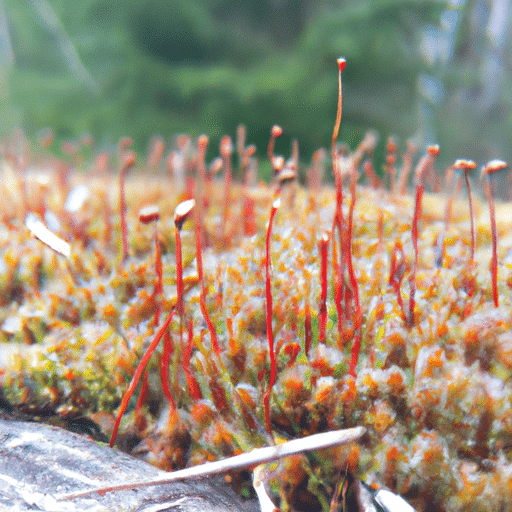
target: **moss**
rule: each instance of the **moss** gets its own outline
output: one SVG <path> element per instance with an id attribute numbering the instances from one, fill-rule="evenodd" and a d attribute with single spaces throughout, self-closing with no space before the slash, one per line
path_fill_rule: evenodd
<path id="1" fill-rule="evenodd" d="M 440 233 L 445 233 L 443 194 L 426 194 L 419 223 L 414 325 L 406 317 L 413 250 L 411 227 L 414 205 L 410 196 L 359 185 L 356 192 L 352 252 L 362 314 L 360 332 L 356 320 L 353 282 L 333 264 L 333 239 L 340 257 L 339 235 L 333 236 L 329 245 L 327 274 L 328 284 L 325 344 L 318 341 L 321 267 L 318 241 L 332 226 L 336 192 L 326 186 L 316 193 L 297 186 L 292 199 L 277 212 L 271 242 L 272 325 L 278 377 L 269 399 L 272 437 L 300 436 L 334 428 L 364 425 L 369 433 L 357 450 L 286 462 L 286 484 L 275 492 L 294 509 L 313 496 L 319 508 L 327 506 L 339 469 L 347 466 L 371 483 L 386 485 L 414 500 L 419 511 L 429 501 L 436 510 L 470 510 L 463 490 L 475 495 L 492 487 L 509 488 L 512 469 L 511 416 L 512 401 L 510 340 L 512 302 L 506 265 L 499 286 L 500 308 L 494 307 L 488 264 L 490 249 L 489 226 L 478 216 L 479 236 L 475 263 L 468 264 L 471 243 L 467 215 L 462 207 L 450 222 L 442 267 L 436 267 L 435 247 Z M 113 418 L 140 360 L 176 301 L 176 278 L 172 216 L 176 204 L 191 193 L 195 169 L 188 169 L 189 191 L 181 190 L 172 177 L 135 173 L 127 178 L 128 223 L 131 239 L 142 237 L 129 259 L 121 264 L 120 238 L 115 198 L 103 192 L 115 179 L 69 175 L 70 185 L 85 181 L 91 193 L 80 215 L 80 230 L 76 230 L 75 218 L 63 209 L 66 190 L 33 189 L 37 194 L 52 194 L 52 209 L 62 221 L 60 236 L 69 240 L 73 256 L 68 260 L 32 238 L 21 219 L 12 218 L 8 236 L 2 233 L 3 287 L 0 293 L 1 344 L 0 373 L 4 399 L 16 410 L 38 417 L 47 416 L 101 418 L 107 436 L 111 433 Z M 255 233 L 244 237 L 244 206 L 250 187 L 232 184 L 229 222 L 223 225 L 224 184 L 208 178 L 201 195 L 206 306 L 217 334 L 220 351 L 216 353 L 200 306 L 193 219 L 183 227 L 184 313 L 170 322 L 171 349 L 158 347 L 148 366 L 147 395 L 137 406 L 136 392 L 121 423 L 121 444 L 127 447 L 142 440 L 147 458 L 162 467 L 173 468 L 245 451 L 269 442 L 263 400 L 270 376 L 265 311 L 265 234 L 274 188 L 259 185 L 251 190 Z M 152 235 L 135 228 L 141 204 L 159 204 L 164 294 L 157 294 Z M 162 390 L 160 366 L 163 355 L 169 357 L 169 388 L 177 405 L 174 411 Z M 353 344 L 359 332 L 363 346 L 353 375 L 349 375 L 353 362 Z M 496 510 L 507 501 L 501 490 L 487 502 Z M 106 211 L 112 217 L 113 237 L 103 237 Z M 392 256 L 398 246 L 403 247 L 403 261 L 396 261 L 392 273 Z M 510 230 L 510 221 L 504 215 L 497 220 L 500 231 Z M 343 285 L 339 304 L 335 303 L 340 275 Z M 399 288 L 390 285 L 391 274 L 401 281 Z M 45 204 L 42 197 L 34 197 L 34 204 Z M 475 211 L 486 212 L 479 200 Z M 308 336 L 312 347 L 304 350 Z"/>

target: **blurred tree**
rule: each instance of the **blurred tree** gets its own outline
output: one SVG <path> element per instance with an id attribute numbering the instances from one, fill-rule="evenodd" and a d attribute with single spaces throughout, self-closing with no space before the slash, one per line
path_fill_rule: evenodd
<path id="1" fill-rule="evenodd" d="M 281 123 L 286 135 L 276 148 L 287 156 L 290 138 L 298 138 L 304 160 L 319 146 L 329 144 L 336 104 L 336 58 L 341 54 L 348 59 L 344 74 L 344 114 L 341 137 L 354 147 L 368 128 L 377 128 L 383 141 L 388 134 L 397 134 L 402 140 L 413 135 L 421 142 L 438 141 L 449 158 L 474 155 L 456 152 L 458 141 L 452 119 L 471 125 L 467 103 L 477 89 L 488 91 L 490 81 L 484 82 L 483 63 L 478 71 L 472 64 L 482 44 L 487 44 L 491 56 L 494 50 L 483 22 L 479 39 L 475 39 L 475 19 L 488 19 L 505 0 L 470 1 L 457 7 L 441 0 L 320 0 L 208 0 L 129 0 L 119 3 L 102 0 L 33 0 L 26 2 L 3 0 L 16 63 L 8 77 L 7 95 L 12 108 L 10 117 L 4 115 L 3 132 L 20 123 L 32 135 L 42 126 L 52 126 L 60 140 L 88 131 L 102 144 L 113 143 L 124 134 L 132 135 L 141 148 L 155 132 L 167 136 L 178 132 L 207 133 L 214 139 L 225 133 L 233 134 L 239 122 L 247 125 L 249 141 L 257 144 L 260 154 L 264 154 L 271 124 Z M 512 121 L 507 109 L 512 93 L 505 88 L 498 89 L 501 103 L 491 102 L 500 120 L 496 127 Z M 92 82 L 70 67 L 69 51 L 63 53 L 63 41 L 67 41 Z M 459 37 L 445 58 L 440 58 L 440 43 L 455 36 Z M 502 43 L 502 63 L 510 63 L 509 47 Z M 41 9 L 46 2 L 53 13 L 53 24 Z M 487 18 L 476 15 L 480 5 L 487 5 Z M 460 21 L 449 23 L 450 13 L 455 13 Z M 98 85 L 99 94 L 95 94 L 91 82 Z M 489 122 L 491 110 L 481 123 Z M 482 123 L 474 131 L 482 133 Z"/>
<path id="2" fill-rule="evenodd" d="M 512 161 L 512 149 L 509 142 L 512 125 L 512 91 L 508 85 L 512 79 L 512 40 L 511 25 L 512 7 L 509 0 L 467 0 L 464 9 L 449 9 L 446 13 L 437 39 L 448 38 L 448 43 L 431 54 L 433 76 L 440 85 L 440 94 L 426 99 L 426 107 L 429 111 L 434 132 L 444 143 L 445 152 L 455 157 L 471 158 L 482 165 L 493 157 Z"/>

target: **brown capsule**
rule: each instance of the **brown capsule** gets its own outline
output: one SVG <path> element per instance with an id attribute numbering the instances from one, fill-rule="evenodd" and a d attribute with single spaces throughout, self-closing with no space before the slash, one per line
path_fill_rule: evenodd
<path id="1" fill-rule="evenodd" d="M 281 172 L 284 166 L 285 162 L 284 158 L 281 156 L 275 156 L 272 161 L 272 165 L 276 174 Z"/>
<path id="2" fill-rule="evenodd" d="M 247 147 L 245 151 L 245 156 L 248 157 L 253 156 L 256 152 L 256 147 L 255 145 L 251 145 Z"/>
<path id="3" fill-rule="evenodd" d="M 148 224 L 154 221 L 159 220 L 160 216 L 159 210 L 158 206 L 154 205 L 151 205 L 144 207 L 139 210 L 139 220 L 144 224 Z"/>
<path id="4" fill-rule="evenodd" d="M 177 229 L 181 230 L 184 223 L 195 206 L 195 199 L 190 199 L 181 202 L 177 206 L 174 213 L 174 222 Z"/>
<path id="5" fill-rule="evenodd" d="M 386 151 L 390 153 L 394 153 L 398 150 L 397 145 L 395 140 L 393 137 L 389 137 L 387 141 L 386 147 Z"/>
<path id="6" fill-rule="evenodd" d="M 274 125 L 272 128 L 271 133 L 274 138 L 280 137 L 281 136 L 283 132 L 282 128 L 278 125 Z"/>
<path id="7" fill-rule="evenodd" d="M 453 165 L 452 167 L 453 169 L 464 170 L 469 170 L 474 169 L 476 168 L 476 164 L 473 160 L 457 159 Z"/>
<path id="8" fill-rule="evenodd" d="M 230 156 L 231 155 L 233 150 L 233 146 L 231 138 L 227 135 L 222 137 L 220 145 L 220 152 L 222 156 L 226 158 Z"/>
<path id="9" fill-rule="evenodd" d="M 136 158 L 136 153 L 132 150 L 128 150 L 123 154 L 122 161 L 123 167 L 127 169 L 127 168 L 131 167 L 135 164 Z"/>
<path id="10" fill-rule="evenodd" d="M 223 166 L 223 161 L 221 157 L 214 159 L 210 166 L 209 171 L 210 175 L 214 176 L 220 172 Z"/>
<path id="11" fill-rule="evenodd" d="M 490 161 L 482 168 L 481 174 L 481 178 L 485 175 L 489 175 L 494 173 L 500 170 L 504 169 L 509 166 L 508 165 L 505 161 L 497 159 L 494 159 Z"/>
<path id="12" fill-rule="evenodd" d="M 286 167 L 277 175 L 277 179 L 280 184 L 284 185 L 291 182 L 296 179 L 297 175 L 296 171 L 292 168 Z"/>
<path id="13" fill-rule="evenodd" d="M 440 149 L 440 147 L 438 144 L 434 144 L 429 146 L 428 145 L 427 151 L 429 154 L 436 158 L 438 157 Z"/>
<path id="14" fill-rule="evenodd" d="M 122 149 L 126 149 L 132 145 L 133 141 L 131 137 L 128 136 L 122 137 L 119 142 L 119 147 Z"/>
<path id="15" fill-rule="evenodd" d="M 207 135 L 202 134 L 202 135 L 199 136 L 197 142 L 199 147 L 203 149 L 206 149 L 207 145 L 208 145 L 209 139 Z"/>

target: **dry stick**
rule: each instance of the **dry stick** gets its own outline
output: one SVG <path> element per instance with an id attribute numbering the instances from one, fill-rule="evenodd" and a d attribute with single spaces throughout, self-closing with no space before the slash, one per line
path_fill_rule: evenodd
<path id="1" fill-rule="evenodd" d="M 114 445 L 121 419 L 128 405 L 130 399 L 133 394 L 144 369 L 152 355 L 163 335 L 169 326 L 174 316 L 175 311 L 174 306 L 169 315 L 149 346 L 138 365 L 126 392 L 125 393 L 121 402 L 120 408 L 110 440 L 110 448 Z"/>
<path id="2" fill-rule="evenodd" d="M 58 500 L 69 500 L 86 497 L 96 493 L 103 495 L 108 492 L 126 490 L 132 490 L 150 486 L 167 484 L 184 480 L 202 478 L 229 471 L 255 467 L 261 464 L 273 462 L 282 458 L 306 452 L 349 444 L 356 441 L 362 437 L 366 431 L 364 427 L 354 427 L 342 430 L 338 430 L 316 434 L 302 438 L 292 440 L 278 445 L 254 449 L 252 451 L 217 461 L 179 470 L 147 481 L 127 483 L 83 491 L 57 496 Z"/>
<path id="3" fill-rule="evenodd" d="M 495 307 L 499 307 L 499 298 L 497 284 L 497 231 L 495 215 L 494 192 L 494 182 L 491 182 L 492 174 L 507 167 L 507 163 L 501 160 L 494 159 L 488 162 L 481 172 L 481 177 L 487 177 L 485 184 L 485 193 L 489 204 L 489 208 L 491 228 L 492 250 L 492 257 L 490 267 L 492 282 L 493 298 Z"/>
<path id="4" fill-rule="evenodd" d="M 266 307 L 266 325 L 268 344 L 269 349 L 270 367 L 271 372 L 267 391 L 264 396 L 265 419 L 267 432 L 271 435 L 270 414 L 270 397 L 272 389 L 276 379 L 276 360 L 272 327 L 272 301 L 271 276 L 270 243 L 274 218 L 277 211 L 280 205 L 280 199 L 278 196 L 273 202 L 271 210 L 269 222 L 266 235 L 265 272 L 266 276 L 265 283 Z"/>
<path id="5" fill-rule="evenodd" d="M 121 166 L 119 178 L 120 197 L 119 201 L 122 242 L 122 261 L 125 262 L 128 258 L 128 240 L 126 216 L 125 182 L 125 176 L 127 172 L 135 163 L 136 158 L 135 156 L 135 152 L 131 151 L 127 151 L 123 156 Z"/>
<path id="6" fill-rule="evenodd" d="M 419 257 L 418 248 L 418 223 L 421 216 L 421 205 L 424 188 L 423 181 L 423 176 L 432 166 L 439 153 L 439 145 L 432 145 L 427 148 L 427 153 L 420 161 L 415 171 L 416 191 L 415 206 L 411 229 L 411 234 L 414 251 L 414 264 L 409 281 L 410 280 L 409 314 L 407 323 L 409 327 L 413 326 L 415 321 L 414 317 L 416 284 L 416 275 Z"/>

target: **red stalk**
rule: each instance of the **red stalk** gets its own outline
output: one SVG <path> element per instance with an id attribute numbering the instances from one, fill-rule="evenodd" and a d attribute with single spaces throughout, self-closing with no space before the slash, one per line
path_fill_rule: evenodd
<path id="1" fill-rule="evenodd" d="M 204 278 L 202 260 L 202 241 L 201 232 L 202 228 L 201 219 L 201 214 L 202 208 L 200 202 L 196 209 L 195 220 L 196 224 L 195 228 L 196 240 L 196 259 L 197 263 L 198 277 L 200 284 L 200 308 L 210 333 L 212 347 L 219 360 L 220 364 L 222 365 L 220 354 L 220 349 L 217 336 L 216 331 L 206 307 L 206 291 L 204 283 Z"/>
<path id="2" fill-rule="evenodd" d="M 412 168 L 412 161 L 416 148 L 410 141 L 407 141 L 407 151 L 402 156 L 402 166 L 398 186 L 398 190 L 401 195 L 405 195 L 406 189 L 407 181 Z"/>
<path id="3" fill-rule="evenodd" d="M 386 164 L 383 169 L 389 174 L 390 178 L 391 190 L 392 194 L 396 193 L 397 186 L 396 181 L 396 157 L 397 145 L 393 137 L 388 137 L 386 148 L 387 155 L 386 156 Z"/>
<path id="4" fill-rule="evenodd" d="M 409 304 L 408 325 L 410 326 L 414 325 L 415 292 L 416 290 L 416 274 L 419 256 L 418 251 L 418 224 L 421 213 L 421 205 L 424 186 L 419 183 L 416 187 L 416 193 L 415 206 L 411 230 L 412 242 L 414 250 L 414 258 L 413 269 L 410 278 L 410 291 Z"/>
<path id="5" fill-rule="evenodd" d="M 337 140 L 342 114 L 342 87 L 341 74 L 347 64 L 344 58 L 337 58 L 338 70 L 338 96 L 337 113 L 332 137 L 331 150 L 331 154 L 336 192 L 336 209 L 333 221 L 333 259 L 334 281 L 334 290 L 336 306 L 338 314 L 338 329 L 341 334 L 343 330 L 343 319 L 340 315 L 341 307 L 341 299 L 344 294 L 344 282 L 343 277 L 344 265 L 343 244 L 344 237 L 343 230 L 343 226 L 344 222 L 342 208 L 343 193 L 342 186 L 342 178 L 340 170 L 338 167 L 338 157 L 336 149 Z M 334 254 L 335 250 L 335 227 L 338 231 L 340 240 L 340 263 L 338 267 Z"/>
<path id="6" fill-rule="evenodd" d="M 352 348 L 350 369 L 349 372 L 351 376 L 356 377 L 355 368 L 357 365 L 360 351 L 362 336 L 361 330 L 362 324 L 362 312 L 359 299 L 358 283 L 353 269 L 352 252 L 353 217 L 356 198 L 356 183 L 357 177 L 355 168 L 353 168 L 351 179 L 351 202 L 349 211 L 346 254 L 347 256 L 347 269 L 349 276 L 351 289 L 354 297 L 355 307 L 355 311 L 353 325 L 355 336 Z M 348 309 L 346 305 L 346 310 Z"/>
<path id="7" fill-rule="evenodd" d="M 163 325 L 159 330 L 140 361 L 131 380 L 127 390 L 123 396 L 110 441 L 110 448 L 114 445 L 122 416 L 125 411 L 138 383 L 143 372 L 152 355 L 165 332 L 168 328 L 174 316 L 175 309 L 173 308 Z"/>
<path id="8" fill-rule="evenodd" d="M 183 352 L 183 363 L 184 371 L 187 383 L 191 396 L 194 400 L 198 400 L 202 399 L 202 394 L 199 385 L 194 377 L 191 372 L 190 365 L 190 359 L 192 351 L 193 345 L 193 322 L 190 318 L 188 326 L 188 342 Z"/>
<path id="9" fill-rule="evenodd" d="M 338 100 L 337 113 L 332 139 L 332 156 L 335 157 L 335 148 L 339 130 L 342 114 L 342 87 L 341 74 L 344 69 L 346 65 L 346 59 L 341 57 L 337 59 L 338 69 Z"/>
<path id="10" fill-rule="evenodd" d="M 147 224 L 155 221 L 155 231 L 154 235 L 155 247 L 155 268 L 157 279 L 154 294 L 159 300 L 163 293 L 163 274 L 157 222 L 160 217 L 158 207 L 154 206 L 149 206 L 139 210 L 139 219 L 142 223 Z M 164 335 L 164 344 L 160 370 L 162 387 L 165 395 L 168 400 L 170 405 L 174 408 L 174 403 L 169 386 L 169 378 L 168 374 L 170 355 L 173 349 L 170 334 L 168 331 Z M 160 305 L 158 304 L 154 319 L 155 325 L 158 325 L 160 317 Z"/>
<path id="11" fill-rule="evenodd" d="M 499 298 L 497 286 L 497 230 L 496 225 L 493 186 L 488 179 L 485 183 L 485 192 L 488 200 L 491 228 L 492 252 L 490 267 L 492 282 L 493 298 L 495 307 L 499 307 Z"/>
<path id="12" fill-rule="evenodd" d="M 162 267 L 161 254 L 159 242 L 158 227 L 157 223 L 160 217 L 158 206 L 151 205 L 143 208 L 139 211 L 139 221 L 145 224 L 150 224 L 151 222 L 155 222 L 154 236 L 155 250 L 155 270 L 157 278 L 154 294 L 157 295 L 161 295 L 163 288 L 163 280 Z M 158 316 L 155 321 L 158 323 Z M 157 310 L 157 315 L 160 313 Z"/>
<path id="13" fill-rule="evenodd" d="M 175 243 L 176 265 L 176 278 L 177 300 L 177 311 L 180 318 L 180 341 L 182 338 L 182 321 L 184 309 L 183 300 L 183 280 L 182 257 L 181 239 L 180 232 L 181 230 L 177 227 L 175 227 Z"/>
<path id="14" fill-rule="evenodd" d="M 139 396 L 136 403 L 135 411 L 138 413 L 140 410 L 147 396 L 148 385 L 147 381 L 148 375 L 147 369 L 144 373 L 140 391 Z"/>
<path id="15" fill-rule="evenodd" d="M 198 139 L 198 159 L 197 168 L 199 172 L 199 176 L 197 182 L 196 202 L 202 210 L 205 205 L 205 199 L 204 195 L 206 179 L 206 173 L 205 158 L 208 144 L 209 140 L 206 135 L 201 135 Z"/>
<path id="16" fill-rule="evenodd" d="M 319 244 L 321 260 L 321 292 L 319 308 L 319 343 L 325 343 L 326 335 L 327 307 L 326 308 L 327 290 L 327 272 L 328 246 L 330 237 L 328 233 L 324 233 Z"/>
<path id="17" fill-rule="evenodd" d="M 226 229 L 229 214 L 230 196 L 231 177 L 232 173 L 231 168 L 231 157 L 233 149 L 231 138 L 226 135 L 221 139 L 220 150 L 224 165 L 225 181 L 224 202 L 224 206 L 222 230 L 222 236 L 227 236 Z"/>
<path id="18" fill-rule="evenodd" d="M 276 379 L 276 360 L 272 327 L 272 301 L 271 278 L 271 264 L 270 243 L 274 218 L 277 211 L 280 205 L 280 199 L 278 196 L 273 202 L 271 210 L 269 222 L 266 235 L 266 244 L 265 273 L 266 277 L 265 282 L 266 310 L 266 325 L 268 344 L 269 349 L 270 367 L 271 372 L 267 391 L 264 396 L 264 403 L 266 426 L 267 432 L 271 435 L 270 414 L 270 395 Z"/>
<path id="19" fill-rule="evenodd" d="M 401 242 L 397 240 L 391 256 L 390 274 L 389 283 L 392 287 L 397 297 L 397 302 L 400 307 L 403 320 L 407 322 L 407 316 L 400 289 L 402 280 L 406 269 L 404 252 Z"/>
<path id="20" fill-rule="evenodd" d="M 274 147 L 276 138 L 281 136 L 283 132 L 282 128 L 278 125 L 274 125 L 271 130 L 271 136 L 269 140 L 269 146 L 268 144 L 267 154 L 275 174 L 277 174 L 279 169 L 279 164 L 276 162 L 277 158 L 274 154 Z M 282 164 L 280 166 L 282 169 Z"/>
<path id="21" fill-rule="evenodd" d="M 311 322 L 311 312 L 309 303 L 309 299 L 306 299 L 305 310 L 305 340 L 304 351 L 307 357 L 311 346 L 312 335 Z"/>
<path id="22" fill-rule="evenodd" d="M 442 231 L 438 234 L 434 250 L 435 252 L 435 264 L 438 269 L 442 267 L 445 254 L 445 237 L 451 218 L 453 206 L 453 201 L 460 189 L 461 183 L 461 177 L 457 174 L 455 177 L 455 181 L 452 191 L 447 200 L 445 210 L 444 227 Z M 445 178 L 446 185 L 451 185 L 454 176 L 453 167 L 447 170 Z"/>
<path id="23" fill-rule="evenodd" d="M 476 250 L 476 244 L 475 225 L 473 209 L 473 203 L 472 199 L 471 188 L 468 173 L 468 169 L 464 169 L 464 174 L 467 191 L 468 195 L 468 199 L 470 214 L 471 236 L 471 253 L 470 262 L 473 263 Z"/>
<path id="24" fill-rule="evenodd" d="M 175 210 L 174 216 L 175 230 L 176 260 L 176 276 L 177 298 L 177 311 L 180 317 L 180 342 L 182 339 L 182 320 L 184 312 L 183 295 L 183 275 L 182 260 L 181 233 L 182 226 L 195 205 L 195 199 L 189 199 L 178 204 Z"/>
<path id="25" fill-rule="evenodd" d="M 169 373 L 170 357 L 173 351 L 173 347 L 171 341 L 171 336 L 169 331 L 165 331 L 164 335 L 163 350 L 161 359 L 161 363 L 160 372 L 162 388 L 165 395 L 172 409 L 175 409 L 175 405 L 169 385 Z"/>
<path id="26" fill-rule="evenodd" d="M 410 278 L 410 288 L 408 326 L 413 326 L 415 322 L 414 316 L 415 302 L 415 294 L 417 285 L 416 280 L 416 275 L 419 257 L 418 248 L 418 223 L 421 216 L 421 207 L 422 197 L 424 189 L 423 180 L 425 173 L 431 169 L 433 164 L 439 153 L 439 145 L 432 145 L 427 148 L 427 153 L 420 161 L 415 171 L 416 191 L 415 206 L 411 229 L 411 234 L 414 251 L 414 263 Z"/>
<path id="27" fill-rule="evenodd" d="M 132 151 L 127 151 L 123 156 L 119 178 L 120 196 L 120 217 L 122 241 L 122 260 L 123 262 L 127 260 L 129 255 L 128 252 L 128 237 L 127 230 L 126 213 L 125 184 L 125 176 L 127 172 L 135 163 L 135 153 Z"/>
<path id="28" fill-rule="evenodd" d="M 334 288 L 334 300 L 337 313 L 338 322 L 338 345 L 341 350 L 344 344 L 343 334 L 344 326 L 344 314 L 342 305 L 343 285 L 342 280 L 343 282 L 339 260 L 338 261 L 337 242 L 335 235 L 332 239 L 332 260 Z M 341 232 L 340 237 L 341 239 Z"/>
<path id="29" fill-rule="evenodd" d="M 184 223 L 195 205 L 195 199 L 191 199 L 180 202 L 177 206 L 174 213 L 176 256 L 176 275 L 177 303 L 176 307 L 180 320 L 180 347 L 183 347 L 183 322 L 184 314 L 183 291 L 183 274 L 182 259 L 181 236 L 181 230 Z M 170 356 L 172 349 L 170 338 L 164 338 L 164 348 L 161 366 L 161 374 L 162 382 L 168 383 L 168 372 Z M 163 391 L 167 393 L 165 386 Z"/>
<path id="30" fill-rule="evenodd" d="M 493 297 L 495 307 L 499 307 L 499 297 L 497 283 L 497 275 L 498 271 L 497 266 L 497 231 L 495 215 L 494 194 L 494 182 L 491 180 L 494 173 L 507 167 L 507 163 L 501 160 L 490 160 L 482 170 L 481 176 L 486 176 L 487 178 L 485 182 L 485 192 L 489 205 L 489 209 L 491 228 L 492 250 L 492 255 L 490 267 L 492 283 Z"/>
<path id="31" fill-rule="evenodd" d="M 468 171 L 476 168 L 475 161 L 470 160 L 457 159 L 451 169 L 458 171 L 463 171 L 468 195 L 469 211 L 470 215 L 471 237 L 471 250 L 470 263 L 473 263 L 476 249 L 476 241 L 472 197 Z M 445 226 L 447 226 L 450 220 L 453 200 L 459 188 L 460 177 L 457 177 L 453 192 L 448 201 L 445 216 Z M 441 258 L 444 257 L 444 236 L 443 238 L 443 245 L 441 253 Z M 441 266 L 442 263 L 437 266 Z"/>

